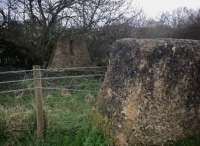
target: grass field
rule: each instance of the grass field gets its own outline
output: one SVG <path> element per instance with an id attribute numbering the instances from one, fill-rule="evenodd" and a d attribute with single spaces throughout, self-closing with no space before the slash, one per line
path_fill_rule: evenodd
<path id="1" fill-rule="evenodd" d="M 83 80 L 81 83 L 79 80 L 79 90 L 87 90 L 83 92 L 75 91 L 77 92 L 70 92 L 60 93 L 60 91 L 54 91 L 50 94 L 48 94 L 45 98 L 46 124 L 45 138 L 41 141 L 37 141 L 35 132 L 36 128 L 36 123 L 34 109 L 34 96 L 0 96 L 0 145 L 5 146 L 106 146 L 110 144 L 110 140 L 103 130 L 106 122 L 101 115 L 94 111 L 94 109 L 91 105 L 97 93 L 97 88 L 99 88 L 100 82 L 97 80 Z"/>
<path id="2" fill-rule="evenodd" d="M 54 91 L 50 94 L 46 94 L 45 99 L 46 123 L 46 127 L 45 136 L 44 140 L 38 140 L 35 133 L 36 127 L 36 123 L 34 109 L 34 97 L 30 95 L 28 96 L 0 96 L 0 145 L 3 146 L 112 146 L 112 140 L 109 136 L 109 122 L 100 115 L 99 113 L 95 111 L 92 103 L 94 103 L 97 92 L 93 89 L 98 89 L 100 86 L 100 82 L 97 80 L 85 80 L 80 82 L 79 83 L 79 89 L 86 90 L 90 90 L 86 92 L 67 92 L 63 94 L 58 91 Z M 200 138 L 191 138 L 189 139 L 177 142 L 174 146 L 200 146 Z"/>

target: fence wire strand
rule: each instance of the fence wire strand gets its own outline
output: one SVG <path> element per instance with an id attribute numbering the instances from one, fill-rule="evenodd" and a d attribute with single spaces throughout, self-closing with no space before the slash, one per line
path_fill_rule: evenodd
<path id="1" fill-rule="evenodd" d="M 92 92 L 96 93 L 98 91 L 96 90 L 92 90 L 94 91 L 90 90 L 86 90 L 72 89 L 62 88 L 58 88 L 54 87 L 56 88 L 53 87 L 49 88 L 51 87 L 47 88 L 46 89 L 45 87 L 41 89 L 48 90 L 58 90 L 67 91 L 71 91 L 84 92 Z"/>
<path id="2" fill-rule="evenodd" d="M 59 72 L 66 71 L 82 71 L 84 69 L 106 69 L 106 66 L 102 66 L 100 67 L 78 67 L 64 68 L 59 68 L 45 69 L 38 69 L 41 71 L 46 71 L 55 72 L 53 71 L 58 72 L 61 71 Z"/>
<path id="3" fill-rule="evenodd" d="M 21 89 L 11 90 L 5 91 L 1 91 L 0 94 L 12 93 L 19 92 L 27 91 L 30 90 L 28 91 L 36 89 L 34 88 L 23 88 L 25 89 Z"/>
<path id="4" fill-rule="evenodd" d="M 79 71 L 85 69 L 106 69 L 106 66 L 103 66 L 99 67 L 78 67 L 64 68 L 59 68 L 45 69 L 38 69 L 35 71 L 46 71 L 55 72 L 53 71 L 57 72 L 68 71 L 73 70 L 71 71 L 75 70 L 73 71 Z M 18 71 L 10 71 L 0 72 L 0 75 L 7 74 L 15 74 L 20 73 L 33 72 L 33 70 L 20 70 Z"/>
<path id="5" fill-rule="evenodd" d="M 0 82 L 0 84 L 5 84 L 12 83 L 16 83 L 28 81 L 33 81 L 33 79 L 25 79 L 23 80 L 18 80 L 6 81 Z"/>
<path id="6" fill-rule="evenodd" d="M 0 75 L 8 74 L 12 74 L 23 73 L 32 72 L 34 70 L 20 70 L 18 71 L 10 71 L 0 72 Z"/>
<path id="7" fill-rule="evenodd" d="M 91 69 L 102 69 L 107 67 L 72 67 L 70 68 L 63 68 L 45 69 L 38 69 L 38 71 L 54 71 L 58 72 L 67 71 L 84 71 L 84 70 L 88 71 L 92 71 L 97 74 L 76 75 L 56 76 L 50 77 L 46 77 L 36 78 L 36 80 L 49 81 L 64 79 L 86 79 L 94 77 L 104 77 L 103 70 L 101 73 L 100 71 L 102 70 L 88 70 Z M 12 71 L 0 72 L 0 75 L 9 74 L 21 73 L 25 73 L 24 78 L 25 79 L 19 80 L 14 80 L 4 81 L 0 82 L 0 86 L 2 84 L 19 83 L 24 83 L 27 81 L 33 81 L 35 80 L 31 77 L 30 79 L 30 77 L 26 79 L 26 74 L 31 72 L 32 74 L 33 70 L 20 70 L 18 71 Z M 43 86 L 42 89 L 47 90 L 63 90 L 70 91 L 87 92 L 97 92 L 91 90 L 98 90 L 96 89 L 87 90 L 75 89 L 71 89 L 72 88 L 81 88 L 82 86 L 77 83 L 74 85 L 67 85 L 69 86 L 62 87 L 55 85 L 55 87 L 48 87 Z M 28 88 L 23 88 L 19 89 L 11 90 L 0 91 L 0 94 L 12 93 L 25 91 L 37 89 L 37 87 L 31 88 L 30 89 L 30 85 Z M 71 88 L 69 89 L 67 88 Z"/>
<path id="8" fill-rule="evenodd" d="M 79 78 L 84 78 L 97 77 L 101 77 L 105 75 L 103 74 L 93 74 L 95 75 L 91 74 L 89 75 L 84 75 L 72 76 L 68 76 L 54 77 L 49 77 L 39 78 L 42 80 L 51 80 L 62 79 L 66 79 Z"/>

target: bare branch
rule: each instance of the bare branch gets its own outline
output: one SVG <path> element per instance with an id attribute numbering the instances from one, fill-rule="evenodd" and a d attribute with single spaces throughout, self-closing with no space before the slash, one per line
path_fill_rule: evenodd
<path id="1" fill-rule="evenodd" d="M 4 26 L 5 25 L 7 20 L 5 19 L 7 19 L 5 13 L 1 8 L 0 10 L 0 14 L 1 14 L 3 18 L 3 21 L 2 26 Z"/>

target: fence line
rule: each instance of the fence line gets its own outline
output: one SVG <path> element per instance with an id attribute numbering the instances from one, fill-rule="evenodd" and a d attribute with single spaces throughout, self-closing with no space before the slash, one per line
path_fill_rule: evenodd
<path id="1" fill-rule="evenodd" d="M 83 85 L 72 85 L 74 84 L 67 86 L 56 86 L 56 88 L 62 88 L 60 89 L 65 88 L 70 88 L 79 87 L 83 87 Z M 42 86 L 45 88 L 53 88 L 55 87 L 49 86 Z M 89 84 L 93 85 L 97 85 L 98 84 L 92 83 Z"/>
<path id="2" fill-rule="evenodd" d="M 92 92 L 96 93 L 96 91 L 94 89 L 93 91 L 89 90 L 84 90 L 74 89 L 60 88 L 55 88 L 57 87 L 53 88 L 55 87 L 49 88 L 44 88 L 46 87 L 42 88 L 42 89 L 47 90 L 58 90 L 71 91 L 85 92 Z"/>
<path id="3" fill-rule="evenodd" d="M 47 71 L 54 72 L 52 71 L 59 72 L 66 71 L 84 69 L 100 69 L 105 68 L 106 70 L 106 66 L 102 66 L 100 67 L 78 67 L 64 68 L 59 68 L 45 69 L 36 69 L 36 71 L 40 70 L 41 71 Z M 20 73 L 33 72 L 33 70 L 20 70 L 18 71 L 10 71 L 0 72 L 0 75 L 7 74 L 13 74 Z"/>
<path id="4" fill-rule="evenodd" d="M 94 88 L 93 91 L 89 90 L 74 89 L 64 88 L 65 87 L 61 88 L 63 87 L 56 88 L 58 87 L 46 87 L 38 88 L 40 87 L 36 87 L 34 88 L 26 88 L 13 90 L 3 91 L 0 92 L 0 94 L 4 94 L 9 93 L 19 92 L 28 91 L 29 90 L 30 91 L 36 89 L 51 90 L 57 90 L 72 91 L 87 92 L 96 92 L 96 91 Z"/>
<path id="5" fill-rule="evenodd" d="M 105 75 L 103 74 L 89 74 L 87 75 L 76 75 L 72 76 L 72 75 L 67 76 L 53 77 L 48 77 L 34 78 L 37 80 L 46 80 L 46 81 L 50 80 L 65 79 L 70 79 L 83 78 L 98 77 L 102 77 Z M 44 90 L 66 90 L 81 91 L 81 92 L 85 91 L 89 91 L 90 90 L 86 90 L 70 89 L 65 89 L 68 88 L 82 87 L 79 85 L 68 85 L 70 86 L 60 87 L 43 87 Z M 32 78 L 27 78 L 29 79 L 16 80 L 4 81 L 0 82 L 0 86 L 2 84 L 17 83 L 29 81 L 34 81 L 34 79 Z M 24 91 L 37 89 L 39 87 L 34 87 L 36 88 L 26 88 L 13 90 L 1 91 L 0 90 L 0 94 L 10 93 L 15 92 L 20 92 Z M 0 72 L 0 75 L 10 73 L 18 73 L 27 72 L 31 72 L 34 70 L 21 70 L 19 71 L 14 71 Z M 89 68 L 93 69 L 98 68 L 103 68 L 101 67 L 73 67 L 71 68 L 61 68 L 64 69 L 72 70 L 75 69 L 85 69 Z M 52 69 L 35 69 L 35 71 L 42 71 L 40 70 L 47 71 L 52 71 Z"/>
<path id="6" fill-rule="evenodd" d="M 97 67 L 99 66 L 95 67 L 94 66 L 92 67 L 77 67 L 63 68 L 59 68 L 45 69 L 39 69 L 42 71 L 57 71 L 55 72 L 62 71 L 66 71 L 64 70 L 68 71 L 72 70 L 85 69 L 100 69 L 105 68 L 106 70 L 106 66 Z"/>
<path id="7" fill-rule="evenodd" d="M 12 74 L 21 73 L 32 72 L 32 70 L 20 70 L 18 71 L 10 71 L 0 72 L 0 75 L 7 74 Z"/>
<path id="8" fill-rule="evenodd" d="M 91 74 L 90 75 L 86 75 L 72 76 L 67 76 L 55 77 L 51 77 L 37 78 L 36 79 L 46 80 L 50 80 L 63 79 L 78 78 L 85 78 L 96 77 L 100 77 L 105 75 L 103 74 L 93 74 L 95 75 Z M 15 83 L 28 81 L 32 81 L 35 79 L 24 79 L 22 80 L 16 80 L 6 81 L 0 82 L 0 84 Z"/>
<path id="9" fill-rule="evenodd" d="M 36 88 L 24 88 L 22 89 L 11 90 L 5 91 L 1 91 L 0 94 L 3 94 L 17 92 L 21 92 L 29 90 L 34 90 Z"/>
<path id="10" fill-rule="evenodd" d="M 61 79 L 65 79 L 78 78 L 83 78 L 96 77 L 100 77 L 105 75 L 103 74 L 98 74 L 94 75 L 96 74 L 92 75 L 93 74 L 89 75 L 85 75 L 73 76 L 67 76 L 55 77 L 51 77 L 41 78 L 41 80 L 52 80 Z"/>
<path id="11" fill-rule="evenodd" d="M 0 82 L 0 84 L 14 83 L 22 82 L 29 81 L 33 81 L 33 79 L 26 79 L 22 80 L 16 80 L 6 81 Z"/>
<path id="12" fill-rule="evenodd" d="M 72 82 L 77 80 L 66 80 L 66 82 L 67 86 L 60 85 L 58 86 L 52 81 L 62 79 L 86 79 L 91 78 L 92 81 L 95 80 L 101 81 L 101 77 L 104 77 L 103 70 L 100 72 L 102 70 L 89 70 L 92 69 L 103 69 L 103 67 L 74 67 L 68 68 L 46 69 L 41 69 L 40 66 L 33 66 L 33 70 L 8 71 L 4 72 L 0 72 L 0 75 L 9 74 L 21 73 L 25 73 L 24 80 L 19 78 L 15 80 L 2 81 L 0 84 L 8 84 L 6 87 L 10 87 L 8 83 L 16 83 L 30 81 L 33 81 L 33 87 L 31 83 L 26 85 L 31 85 L 31 86 L 25 86 L 31 88 L 25 88 L 24 86 L 20 87 L 24 84 L 19 84 L 19 88 L 21 87 L 21 89 L 10 90 L 8 89 L 4 91 L 0 91 L 0 94 L 16 93 L 20 93 L 24 94 L 25 91 L 35 91 L 35 107 L 37 123 L 37 134 L 38 138 L 42 139 L 44 135 L 45 125 L 45 110 L 43 106 L 44 102 L 43 97 L 44 96 L 43 91 L 50 90 L 57 90 L 61 92 L 64 91 L 69 91 L 69 93 L 77 93 L 75 92 L 90 93 L 97 93 L 98 89 L 98 86 L 95 90 L 95 84 L 91 84 L 89 89 L 86 84 L 86 86 L 81 86 L 81 83 L 79 81 L 74 83 Z M 66 73 L 62 71 L 91 71 L 87 73 L 83 72 L 81 75 L 81 72 L 76 75 L 66 75 L 69 73 L 63 74 Z M 45 74 L 47 71 L 52 72 L 57 72 L 62 73 L 59 75 L 55 74 L 49 75 L 49 76 Z M 28 76 L 26 80 L 26 76 L 28 72 L 30 72 L 32 76 Z M 42 81 L 44 81 L 45 85 L 42 85 Z M 98 78 L 94 78 L 96 77 L 100 77 Z M 52 82 L 53 84 L 50 83 Z M 4 89 L 3 87 L 2 90 Z"/>

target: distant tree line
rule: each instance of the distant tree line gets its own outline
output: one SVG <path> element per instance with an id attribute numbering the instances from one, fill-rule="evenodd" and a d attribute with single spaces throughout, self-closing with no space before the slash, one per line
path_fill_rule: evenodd
<path id="1" fill-rule="evenodd" d="M 92 58 L 97 64 L 101 65 L 107 63 L 107 55 L 109 52 L 110 45 L 117 39 L 126 37 L 143 38 L 158 38 L 165 37 L 195 39 L 200 39 L 200 10 L 195 10 L 184 8 L 180 8 L 171 12 L 164 12 L 158 20 L 151 19 L 147 19 L 142 10 L 131 7 L 131 4 L 125 0 L 1 0 L 0 5 L 0 55 L 14 56 L 12 58 L 18 58 L 18 62 L 24 63 L 28 65 L 37 64 L 43 65 L 47 64 L 57 40 L 60 36 L 64 35 L 70 37 L 74 35 L 81 34 L 87 36 L 90 53 Z M 19 58 L 24 58 L 24 61 L 19 61 Z M 14 49 L 15 54 L 11 50 Z"/>
<path id="2" fill-rule="evenodd" d="M 93 55 L 96 59 L 96 62 L 100 63 L 104 63 L 107 62 L 107 58 L 105 57 L 109 52 L 109 48 L 108 50 L 110 44 L 117 39 L 129 37 L 136 38 L 170 38 L 185 39 L 189 39 L 200 40 L 200 9 L 197 10 L 185 8 L 179 8 L 170 12 L 163 12 L 158 19 L 147 19 L 143 12 L 141 12 L 133 19 L 128 19 L 130 20 L 122 23 L 113 23 L 110 25 L 103 26 L 100 30 L 100 31 L 95 32 L 96 36 L 97 36 L 96 40 L 91 48 L 94 48 Z"/>
<path id="3" fill-rule="evenodd" d="M 183 8 L 179 8 L 171 12 L 166 12 L 162 13 L 159 19 L 160 20 L 154 21 L 156 20 L 151 20 L 147 21 L 147 32 L 145 29 L 144 32 L 146 33 L 142 34 L 138 34 L 141 35 L 151 37 L 168 37 L 184 39 L 193 39 L 200 40 L 200 9 L 197 10 L 189 9 L 185 7 Z"/>

